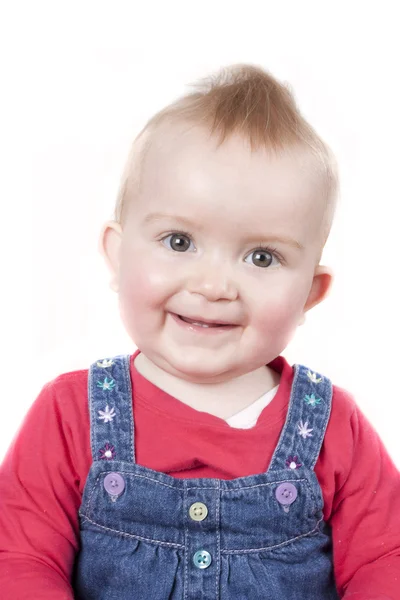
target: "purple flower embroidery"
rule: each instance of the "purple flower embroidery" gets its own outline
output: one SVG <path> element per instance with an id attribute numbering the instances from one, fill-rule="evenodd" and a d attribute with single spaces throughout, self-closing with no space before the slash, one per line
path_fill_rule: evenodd
<path id="1" fill-rule="evenodd" d="M 99 450 L 99 455 L 100 459 L 111 460 L 115 458 L 116 454 L 114 446 L 113 446 L 108 443 L 106 443 L 104 447 Z"/>
<path id="2" fill-rule="evenodd" d="M 298 456 L 289 456 L 287 460 L 286 461 L 286 466 L 291 469 L 296 469 L 302 466 L 302 464 L 298 462 Z"/>

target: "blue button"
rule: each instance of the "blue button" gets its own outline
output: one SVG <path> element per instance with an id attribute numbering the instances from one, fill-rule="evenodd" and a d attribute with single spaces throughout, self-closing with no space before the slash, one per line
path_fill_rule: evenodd
<path id="1" fill-rule="evenodd" d="M 200 550 L 195 553 L 193 557 L 193 561 L 196 567 L 202 569 L 206 568 L 210 565 L 212 561 L 210 553 L 204 550 Z"/>

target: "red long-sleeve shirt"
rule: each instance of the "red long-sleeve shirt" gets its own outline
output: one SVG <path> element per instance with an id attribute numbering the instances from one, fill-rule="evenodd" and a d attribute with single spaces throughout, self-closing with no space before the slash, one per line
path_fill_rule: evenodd
<path id="1" fill-rule="evenodd" d="M 88 369 L 63 374 L 46 384 L 31 407 L 11 445 L 0 469 L 0 599 L 5 600 L 71 600 L 73 596 L 70 580 L 75 556 L 79 548 L 79 531 L 78 512 L 87 475 L 92 461 L 90 447 L 90 429 L 87 391 Z M 400 600 L 400 475 L 379 437 L 348 392 L 334 385 L 331 416 L 315 470 L 324 498 L 324 519 L 332 526 L 335 578 L 340 595 L 350 600 Z M 249 429 L 232 428 L 222 419 L 194 409 L 162 391 L 139 374 L 133 363 L 136 353 L 130 358 L 134 398 L 136 461 L 143 466 L 180 478 L 208 477 L 228 479 L 266 472 L 285 422 L 294 370 L 282 356 L 269 364 L 282 375 L 277 393 L 259 416 L 256 426 Z"/>

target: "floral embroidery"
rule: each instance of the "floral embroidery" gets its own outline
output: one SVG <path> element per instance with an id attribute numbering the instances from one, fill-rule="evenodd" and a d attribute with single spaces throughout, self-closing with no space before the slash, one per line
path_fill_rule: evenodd
<path id="1" fill-rule="evenodd" d="M 104 411 L 100 410 L 98 412 L 100 416 L 98 417 L 99 419 L 104 421 L 104 423 L 111 422 L 112 422 L 113 418 L 116 416 L 114 407 L 111 408 L 111 411 L 110 409 L 108 405 L 107 404 Z"/>
<path id="2" fill-rule="evenodd" d="M 322 380 L 322 378 L 317 378 L 317 374 L 312 372 L 309 369 L 307 372 L 307 375 L 312 382 L 315 383 L 320 383 Z"/>
<path id="3" fill-rule="evenodd" d="M 302 439 L 306 439 L 308 437 L 314 437 L 310 434 L 314 430 L 312 429 L 306 429 L 308 428 L 308 424 L 307 420 L 305 424 L 304 425 L 302 421 L 300 421 L 298 425 L 298 434 L 304 438 Z"/>
<path id="4" fill-rule="evenodd" d="M 320 398 L 315 397 L 314 393 L 310 394 L 312 395 L 306 395 L 304 399 L 306 403 L 313 407 L 313 408 L 317 405 L 321 403 L 322 399 Z"/>
<path id="5" fill-rule="evenodd" d="M 97 366 L 103 368 L 107 368 L 113 365 L 114 363 L 115 362 L 111 359 L 103 359 L 102 361 L 98 361 L 97 364 Z"/>
<path id="6" fill-rule="evenodd" d="M 112 390 L 115 386 L 115 382 L 113 379 L 109 380 L 106 376 L 103 383 L 99 381 L 98 380 L 97 385 L 98 387 L 103 389 L 104 390 Z"/>
<path id="7" fill-rule="evenodd" d="M 99 450 L 99 455 L 100 459 L 111 460 L 115 458 L 116 454 L 114 446 L 113 446 L 108 443 L 106 443 L 104 447 Z"/>
<path id="8" fill-rule="evenodd" d="M 287 460 L 286 461 L 286 466 L 291 469 L 296 469 L 302 466 L 302 464 L 298 462 L 298 456 L 289 456 Z"/>

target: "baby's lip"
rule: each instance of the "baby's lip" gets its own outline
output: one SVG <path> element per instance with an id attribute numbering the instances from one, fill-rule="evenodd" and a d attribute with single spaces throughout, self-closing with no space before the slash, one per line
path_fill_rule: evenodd
<path id="1" fill-rule="evenodd" d="M 231 321 L 227 321 L 223 319 L 205 319 L 202 317 L 192 316 L 188 316 L 176 313 L 173 313 L 177 316 L 181 318 L 186 321 L 203 323 L 213 325 L 225 325 L 234 326 L 238 324 Z"/>

